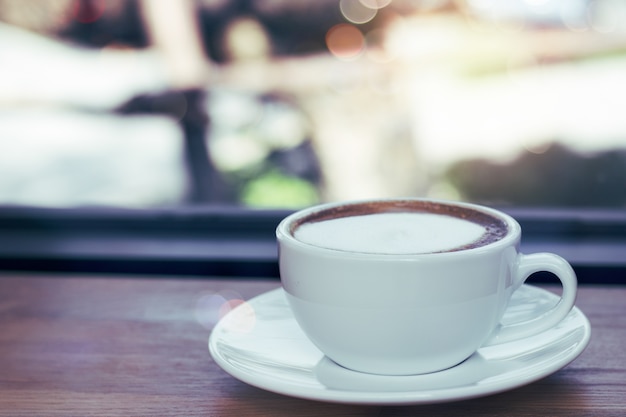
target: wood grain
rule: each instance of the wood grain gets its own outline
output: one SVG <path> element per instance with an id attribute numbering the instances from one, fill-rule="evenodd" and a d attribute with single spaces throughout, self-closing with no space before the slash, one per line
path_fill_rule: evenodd
<path id="1" fill-rule="evenodd" d="M 585 416 L 626 416 L 626 287 L 581 287 L 577 303 L 592 322 L 592 340 L 586 351 L 570 365 L 555 374 L 528 386 L 488 397 L 437 405 L 392 407 L 351 406 L 296 399 L 254 388 L 229 376 L 212 361 L 206 347 L 212 321 L 197 307 L 213 293 L 236 294 L 246 299 L 279 286 L 276 280 L 189 279 L 91 276 L 49 276 L 5 273 L 0 276 L 0 416 L 280 416 L 284 415 L 399 416 L 426 415 L 432 416 L 473 415 L 541 416 L 550 415 Z"/>

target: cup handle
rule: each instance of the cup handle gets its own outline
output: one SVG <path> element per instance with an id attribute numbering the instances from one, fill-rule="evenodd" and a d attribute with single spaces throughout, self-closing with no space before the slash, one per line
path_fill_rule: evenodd
<path id="1" fill-rule="evenodd" d="M 544 271 L 554 273 L 562 283 L 562 294 L 558 303 L 550 310 L 532 319 L 526 321 L 504 325 L 499 325 L 494 332 L 483 346 L 494 345 L 528 337 L 553 327 L 567 316 L 575 304 L 577 292 L 577 280 L 574 270 L 566 260 L 556 254 L 548 253 L 537 253 L 528 255 L 520 254 L 518 260 L 518 265 L 515 279 L 516 285 L 516 290 L 526 281 L 531 274 Z"/>

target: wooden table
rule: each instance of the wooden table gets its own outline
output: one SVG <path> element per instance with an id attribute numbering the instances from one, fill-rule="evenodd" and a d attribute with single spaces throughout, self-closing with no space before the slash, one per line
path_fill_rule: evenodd
<path id="1" fill-rule="evenodd" d="M 229 290 L 247 299 L 279 286 L 276 280 L 190 279 L 105 276 L 50 276 L 2 273 L 0 277 L 0 416 L 147 416 L 166 415 L 189 416 L 254 416 L 332 415 L 343 416 L 476 415 L 541 416 L 554 415 L 581 416 L 626 415 L 626 286 L 587 286 L 580 288 L 577 304 L 592 322 L 592 340 L 586 351 L 571 364 L 555 374 L 537 382 L 511 391 L 477 399 L 433 405 L 387 407 L 342 405 L 298 399 L 268 392 L 248 385 L 228 375 L 213 362 L 206 348 L 212 320 L 198 313 L 198 301 L 212 293 Z"/>

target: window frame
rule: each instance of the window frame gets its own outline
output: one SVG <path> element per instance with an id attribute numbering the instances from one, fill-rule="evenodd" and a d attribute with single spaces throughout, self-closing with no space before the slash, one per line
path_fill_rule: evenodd
<path id="1" fill-rule="evenodd" d="M 234 278 L 278 278 L 277 248 L 275 238 L 275 229 L 281 219 L 294 211 L 285 209 L 265 210 L 233 206 L 207 205 L 150 209 L 129 209 L 100 207 L 74 208 L 0 207 L 0 270 L 81 273 L 131 274 L 155 276 L 220 276 Z M 548 251 L 558 253 L 572 264 L 581 283 L 602 284 L 626 284 L 626 211 L 616 209 L 602 210 L 496 207 L 516 218 L 523 228 L 521 250 L 525 253 Z M 536 277 L 541 281 L 551 280 L 548 275 Z"/>

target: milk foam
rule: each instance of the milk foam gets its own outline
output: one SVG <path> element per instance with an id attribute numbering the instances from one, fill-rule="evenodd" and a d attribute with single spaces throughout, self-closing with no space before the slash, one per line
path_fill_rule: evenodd
<path id="1" fill-rule="evenodd" d="M 380 213 L 339 218 L 303 224 L 295 232 L 296 239 L 312 245 L 346 251 L 370 253 L 399 254 L 443 252 L 456 249 L 472 243 L 480 239 L 485 232 L 484 227 L 472 222 L 450 216 L 428 213 L 406 213 Z"/>

